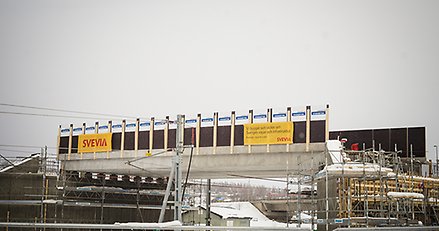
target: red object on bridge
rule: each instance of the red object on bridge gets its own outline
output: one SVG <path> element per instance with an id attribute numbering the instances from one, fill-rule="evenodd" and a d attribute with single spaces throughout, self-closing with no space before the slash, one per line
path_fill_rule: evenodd
<path id="1" fill-rule="evenodd" d="M 357 143 L 353 143 L 351 146 L 351 150 L 355 151 L 359 151 L 359 144 Z"/>

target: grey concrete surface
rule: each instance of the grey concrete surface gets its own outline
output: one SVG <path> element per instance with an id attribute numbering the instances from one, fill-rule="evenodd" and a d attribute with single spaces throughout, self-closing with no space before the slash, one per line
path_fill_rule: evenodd
<path id="1" fill-rule="evenodd" d="M 295 172 L 303 174 L 317 171 L 319 167 L 325 162 L 325 143 L 311 143 L 307 152 L 305 144 L 291 144 L 288 149 L 286 145 L 272 145 L 268 147 L 265 145 L 250 147 L 250 153 L 248 146 L 222 147 L 217 147 L 214 151 L 213 147 L 194 149 L 192 162 L 190 172 L 190 178 L 194 179 L 201 178 L 212 178 L 210 179 L 248 176 L 261 177 L 285 177 L 287 173 Z M 71 154 L 70 159 L 63 155 L 59 156 L 61 160 L 65 159 L 65 169 L 72 171 L 82 171 L 99 172 L 145 176 L 160 177 L 168 176 L 172 165 L 173 151 L 155 150 L 152 151 L 152 156 L 146 156 L 147 150 L 141 150 L 137 151 L 115 151 L 108 153 L 97 153 Z M 183 174 L 186 174 L 190 157 L 191 148 L 186 148 L 182 158 Z"/>

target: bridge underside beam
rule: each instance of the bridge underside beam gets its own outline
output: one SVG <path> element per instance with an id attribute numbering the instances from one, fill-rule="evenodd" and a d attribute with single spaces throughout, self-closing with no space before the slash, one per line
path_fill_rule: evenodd
<path id="1" fill-rule="evenodd" d="M 289 151 L 287 152 L 284 145 L 272 146 L 268 149 L 264 146 L 252 147 L 251 153 L 248 153 L 248 146 L 234 147 L 232 154 L 229 147 L 216 148 L 214 155 L 212 148 L 201 148 L 196 155 L 194 151 L 190 172 L 190 178 L 195 179 L 203 179 L 257 177 L 286 177 L 287 173 L 307 174 L 311 174 L 318 170 L 318 167 L 325 162 L 325 143 L 316 143 L 312 144 L 308 152 L 305 151 L 305 145 L 299 144 L 294 144 L 289 147 Z M 65 169 L 69 171 L 98 172 L 157 177 L 164 177 L 169 176 L 173 154 L 173 151 L 154 156 L 145 157 L 145 150 L 137 152 L 131 151 L 122 152 L 118 151 L 109 153 L 108 158 L 106 154 L 97 155 L 89 154 L 78 154 L 72 155 L 71 159 L 65 161 Z M 190 147 L 184 151 L 183 158 L 183 174 L 185 175 L 187 170 L 190 156 Z"/>

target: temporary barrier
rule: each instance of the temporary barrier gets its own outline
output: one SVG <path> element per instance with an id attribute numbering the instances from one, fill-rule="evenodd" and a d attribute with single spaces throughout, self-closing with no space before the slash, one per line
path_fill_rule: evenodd
<path id="1" fill-rule="evenodd" d="M 233 152 L 233 146 L 249 146 L 248 151 L 252 152 L 251 145 L 266 145 L 269 152 L 269 145 L 273 144 L 314 143 L 325 142 L 329 136 L 327 128 L 329 106 L 323 109 L 311 110 L 310 106 L 293 108 L 289 107 L 284 109 L 250 110 L 245 114 L 241 109 L 238 114 L 234 111 L 227 113 L 215 113 L 208 115 L 196 115 L 185 119 L 184 140 L 184 145 L 194 145 L 197 149 L 203 147 L 213 147 L 214 154 L 216 147 L 231 146 L 230 151 Z M 94 127 L 84 125 L 81 127 L 59 128 L 59 154 L 86 153 L 93 153 L 120 150 L 122 156 L 124 150 L 144 150 L 148 151 L 175 148 L 175 139 L 176 131 L 175 120 L 168 117 L 160 120 L 153 117 L 149 120 L 126 123 L 125 119 L 122 123 L 109 121 L 108 125 L 100 125 L 96 123 Z M 105 133 L 112 135 L 104 149 L 86 149 L 77 143 L 84 142 L 85 135 L 95 135 Z M 272 133 L 274 137 L 266 139 L 246 136 L 246 131 L 258 128 Z M 273 126 L 281 126 L 282 129 L 270 130 Z"/>

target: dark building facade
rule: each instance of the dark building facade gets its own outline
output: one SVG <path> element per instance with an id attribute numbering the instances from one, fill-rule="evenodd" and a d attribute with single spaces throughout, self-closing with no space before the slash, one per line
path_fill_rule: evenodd
<path id="1" fill-rule="evenodd" d="M 425 127 L 404 127 L 402 128 L 387 128 L 373 129 L 349 130 L 331 131 L 329 135 L 331 140 L 341 139 L 346 138 L 347 140 L 344 146 L 348 149 L 355 149 L 358 147 L 359 150 L 368 149 L 391 151 L 400 151 L 399 156 L 402 158 L 410 158 L 412 152 L 414 158 L 426 158 L 426 131 Z"/>

